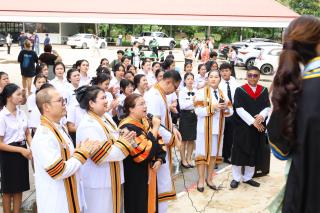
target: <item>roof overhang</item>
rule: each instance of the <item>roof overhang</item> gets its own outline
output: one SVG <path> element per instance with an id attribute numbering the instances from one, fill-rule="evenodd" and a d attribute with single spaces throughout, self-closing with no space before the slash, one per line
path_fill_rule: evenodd
<path id="1" fill-rule="evenodd" d="M 196 1 L 174 0 L 163 0 L 159 1 L 163 7 L 157 6 L 156 8 L 153 1 L 147 0 L 137 1 L 122 1 L 120 6 L 115 3 L 107 5 L 109 1 L 97 0 L 92 0 L 88 3 L 71 0 L 64 5 L 60 5 L 55 2 L 44 2 L 39 0 L 35 0 L 32 4 L 14 4 L 18 0 L 14 0 L 6 3 L 2 3 L 0 10 L 0 21 L 21 22 L 38 22 L 61 23 L 101 23 L 124 24 L 146 24 L 169 25 L 186 25 L 209 26 L 255 27 L 270 27 L 281 28 L 285 27 L 295 18 L 299 16 L 298 14 L 280 4 L 273 0 L 226 0 L 222 1 L 218 0 L 200 0 Z"/>

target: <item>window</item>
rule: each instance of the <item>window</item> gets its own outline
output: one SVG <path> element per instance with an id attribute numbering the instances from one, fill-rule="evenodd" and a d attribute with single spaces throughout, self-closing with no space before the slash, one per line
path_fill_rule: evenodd
<path id="1" fill-rule="evenodd" d="M 283 49 L 274 49 L 270 51 L 269 54 L 275 56 L 280 56 L 280 54 L 282 50 Z"/>
<path id="2" fill-rule="evenodd" d="M 25 31 L 31 33 L 37 31 L 39 33 L 60 33 L 59 24 L 57 23 L 25 23 Z"/>
<path id="3" fill-rule="evenodd" d="M 151 33 L 150 32 L 146 32 L 145 31 L 144 36 L 151 36 Z"/>

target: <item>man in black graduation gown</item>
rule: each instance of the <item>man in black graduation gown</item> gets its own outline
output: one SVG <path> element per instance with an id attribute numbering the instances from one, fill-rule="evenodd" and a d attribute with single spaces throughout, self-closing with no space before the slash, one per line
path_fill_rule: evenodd
<path id="1" fill-rule="evenodd" d="M 252 179 L 257 161 L 257 154 L 266 142 L 265 129 L 265 120 L 269 113 L 270 105 L 269 97 L 267 88 L 264 87 L 258 84 L 260 77 L 260 70 L 256 67 L 250 67 L 247 72 L 247 79 L 248 83 L 236 89 L 234 97 L 235 120 L 234 139 L 231 158 L 233 179 L 230 185 L 233 188 L 237 188 L 241 180 L 245 183 L 258 188 L 260 184 Z M 242 174 L 242 167 L 244 167 L 244 174 Z"/>

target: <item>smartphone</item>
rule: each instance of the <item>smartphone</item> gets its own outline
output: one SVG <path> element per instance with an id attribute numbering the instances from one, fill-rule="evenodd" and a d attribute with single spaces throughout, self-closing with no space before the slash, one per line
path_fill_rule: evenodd
<path id="1" fill-rule="evenodd" d="M 225 101 L 221 98 L 219 98 L 219 103 L 224 103 Z"/>

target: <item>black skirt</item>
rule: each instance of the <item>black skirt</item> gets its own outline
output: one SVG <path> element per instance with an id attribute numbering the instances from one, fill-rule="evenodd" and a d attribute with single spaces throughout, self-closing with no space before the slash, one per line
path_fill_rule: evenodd
<path id="1" fill-rule="evenodd" d="M 196 140 L 197 130 L 197 117 L 194 111 L 195 110 L 181 110 L 180 115 L 179 130 L 181 134 L 183 142 L 184 141 L 189 141 Z"/>
<path id="2" fill-rule="evenodd" d="M 4 193 L 10 194 L 11 193 L 18 193 L 29 190 L 30 189 L 29 178 L 29 173 L 28 160 L 19 153 L 10 152 L 6 152 L 2 151 L 0 154 L 1 154 L 1 192 Z M 20 145 L 19 143 L 15 142 L 14 143 L 10 143 L 9 145 L 27 148 L 27 146 L 25 145 Z"/>

